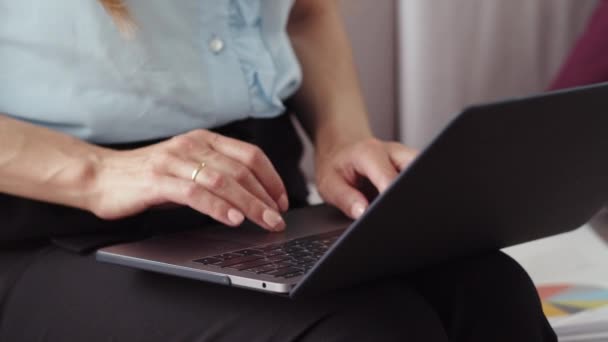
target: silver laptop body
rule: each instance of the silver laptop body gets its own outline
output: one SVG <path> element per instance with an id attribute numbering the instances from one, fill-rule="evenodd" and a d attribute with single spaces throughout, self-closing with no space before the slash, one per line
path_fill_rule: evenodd
<path id="1" fill-rule="evenodd" d="M 307 237 L 314 237 L 320 234 L 336 232 L 331 239 L 332 243 L 352 222 L 336 210 L 325 205 L 320 205 L 291 211 L 285 215 L 287 229 L 281 233 L 270 233 L 249 223 L 235 229 L 226 227 L 221 225 L 161 236 L 141 241 L 117 245 L 101 249 L 96 254 L 97 260 L 136 268 L 227 285 L 283 294 L 289 293 L 304 275 L 293 271 L 294 276 L 288 273 L 280 277 L 250 271 L 253 267 L 246 270 L 237 270 L 239 263 L 228 264 L 224 267 L 202 262 L 207 258 L 233 254 L 239 251 L 255 251 Z M 253 265 L 258 255 L 243 255 Z M 269 257 L 277 256 L 276 260 L 280 261 L 280 254 Z"/>

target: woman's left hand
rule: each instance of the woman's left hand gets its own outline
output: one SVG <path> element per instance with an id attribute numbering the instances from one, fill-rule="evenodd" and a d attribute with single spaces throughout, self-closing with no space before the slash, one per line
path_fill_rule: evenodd
<path id="1" fill-rule="evenodd" d="M 326 202 L 335 206 L 341 210 L 348 216 L 355 219 L 361 216 L 367 208 L 369 204 L 367 199 L 359 187 L 362 179 L 368 179 L 381 194 L 387 188 L 397 176 L 399 172 L 408 166 L 417 155 L 416 151 L 396 142 L 387 142 L 372 138 L 368 138 L 354 143 L 337 145 L 329 150 L 317 152 L 316 158 L 316 182 L 320 195 Z"/>

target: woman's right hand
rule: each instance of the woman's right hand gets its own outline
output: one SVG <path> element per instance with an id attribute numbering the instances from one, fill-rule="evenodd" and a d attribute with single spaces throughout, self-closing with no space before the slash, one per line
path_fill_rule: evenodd
<path id="1" fill-rule="evenodd" d="M 99 166 L 95 173 L 90 199 L 90 203 L 87 207 L 98 216 L 105 219 L 117 219 L 133 215 L 155 206 L 172 203 L 188 206 L 229 226 L 239 226 L 245 217 L 269 231 L 283 231 L 286 225 L 278 211 L 287 211 L 289 205 L 285 186 L 267 156 L 256 146 L 204 130 L 196 130 L 148 147 L 127 151 L 104 150 L 99 160 Z M 194 181 L 190 178 L 202 162 L 203 166 Z"/>

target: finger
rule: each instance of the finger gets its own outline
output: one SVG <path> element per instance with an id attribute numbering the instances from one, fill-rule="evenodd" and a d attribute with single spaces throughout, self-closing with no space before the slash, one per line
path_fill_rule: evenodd
<path id="1" fill-rule="evenodd" d="M 342 211 L 346 215 L 354 219 L 358 219 L 365 211 L 369 205 L 365 196 L 338 174 L 334 173 L 325 180 L 319 184 L 319 190 L 322 197 L 325 201 L 333 205 Z"/>
<path id="2" fill-rule="evenodd" d="M 278 204 L 273 199 L 251 171 L 251 170 L 240 163 L 226 156 L 219 153 L 214 150 L 210 150 L 203 157 L 207 165 L 212 165 L 215 169 L 228 175 L 235 179 L 240 184 L 249 192 L 254 196 L 263 201 L 267 205 L 276 210 L 279 209 Z M 191 156 L 190 159 L 193 163 L 193 165 L 200 161 L 201 156 Z"/>
<path id="3" fill-rule="evenodd" d="M 235 160 L 248 167 L 270 195 L 278 204 L 282 211 L 286 211 L 289 206 L 286 189 L 278 173 L 268 158 L 261 149 L 256 146 L 234 139 L 210 132 L 204 132 L 211 135 L 206 140 L 214 150 Z"/>
<path id="4" fill-rule="evenodd" d="M 250 193 L 240 184 L 231 177 L 210 166 L 206 166 L 200 170 L 195 180 L 199 184 L 203 186 L 208 190 L 232 204 L 244 214 L 249 219 L 265 229 L 273 231 L 281 231 L 285 229 L 285 222 L 278 212 Z"/>
<path id="5" fill-rule="evenodd" d="M 399 143 L 391 142 L 387 143 L 386 147 L 391 161 L 398 171 L 402 171 L 409 166 L 416 157 L 418 153 L 416 150 L 407 147 Z"/>
<path id="6" fill-rule="evenodd" d="M 284 230 L 285 226 L 285 222 L 277 211 L 250 193 L 231 177 L 208 165 L 196 167 L 195 163 L 184 161 L 178 157 L 167 156 L 165 166 L 168 173 L 180 179 L 188 180 L 192 183 L 196 183 L 202 186 L 207 190 L 226 201 L 236 208 L 248 218 L 265 229 L 276 231 Z"/>
<path id="7" fill-rule="evenodd" d="M 387 153 L 379 149 L 380 153 L 376 151 L 369 150 L 359 155 L 355 156 L 355 159 L 353 163 L 357 172 L 362 176 L 368 178 L 381 194 L 387 189 L 398 174 Z"/>
<path id="8" fill-rule="evenodd" d="M 223 199 L 206 190 L 201 186 L 191 181 L 169 176 L 161 176 L 155 188 L 157 192 L 154 196 L 163 198 L 169 201 L 189 207 L 211 217 L 216 220 L 226 225 L 235 227 L 241 224 L 244 220 L 244 216 L 242 212 Z"/>

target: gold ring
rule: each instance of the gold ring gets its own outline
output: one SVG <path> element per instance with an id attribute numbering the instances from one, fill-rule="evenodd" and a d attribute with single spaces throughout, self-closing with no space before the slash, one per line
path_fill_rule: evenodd
<path id="1" fill-rule="evenodd" d="M 191 180 L 194 182 L 196 182 L 196 179 L 200 172 L 205 166 L 206 168 L 206 164 L 205 162 L 201 162 L 192 172 L 191 176 Z"/>

